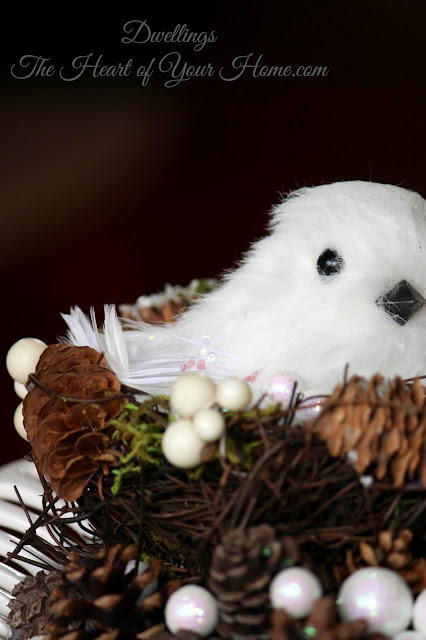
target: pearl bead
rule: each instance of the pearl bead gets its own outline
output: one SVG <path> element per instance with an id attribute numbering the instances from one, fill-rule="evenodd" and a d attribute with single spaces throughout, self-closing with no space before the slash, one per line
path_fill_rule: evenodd
<path id="1" fill-rule="evenodd" d="M 338 594 L 337 604 L 343 621 L 349 622 L 361 617 L 367 621 L 369 632 L 379 632 L 393 636 L 409 627 L 413 606 L 413 597 L 407 584 L 397 573 L 389 569 L 378 567 L 367 567 L 358 570 L 348 577 L 342 584 Z"/>
<path id="2" fill-rule="evenodd" d="M 217 403 L 224 409 L 232 411 L 241 411 L 245 409 L 251 401 L 252 395 L 251 388 L 247 382 L 237 377 L 228 377 L 217 385 L 216 399 Z"/>
<path id="3" fill-rule="evenodd" d="M 302 401 L 299 405 L 296 413 L 296 417 L 298 422 L 304 422 L 311 421 L 317 418 L 320 414 L 322 410 L 324 403 L 326 399 L 324 396 L 313 396 Z"/>
<path id="4" fill-rule="evenodd" d="M 296 379 L 292 377 L 289 373 L 281 373 L 283 372 L 277 374 L 271 379 L 268 387 L 268 391 L 274 402 L 280 403 L 286 406 L 289 405 L 296 383 Z"/>
<path id="5" fill-rule="evenodd" d="M 394 636 L 393 636 L 392 640 L 425 640 L 425 636 L 419 632 L 417 631 L 410 630 L 406 630 L 399 633 Z"/>
<path id="6" fill-rule="evenodd" d="M 190 372 L 180 375 L 172 386 L 170 397 L 171 405 L 172 409 L 183 418 L 188 418 L 193 416 L 197 411 L 207 408 L 213 404 L 215 395 L 216 388 L 214 382 L 205 374 L 197 372 Z"/>
<path id="7" fill-rule="evenodd" d="M 296 618 L 302 618 L 308 615 L 311 611 L 314 603 L 322 594 L 322 587 L 317 577 L 310 571 L 302 567 L 292 567 L 281 571 L 275 576 L 270 585 L 270 599 L 275 609 L 283 609 Z"/>
<path id="8" fill-rule="evenodd" d="M 202 587 L 195 585 L 186 585 L 174 592 L 167 601 L 165 608 L 165 621 L 168 628 L 172 633 L 176 633 L 179 629 L 192 631 L 204 637 L 209 636 L 216 628 L 218 617 L 217 603 L 211 593 Z"/>
<path id="9" fill-rule="evenodd" d="M 413 608 L 413 625 L 414 629 L 424 635 L 426 635 L 426 588 L 417 596 Z"/>
<path id="10" fill-rule="evenodd" d="M 24 384 L 22 384 L 19 382 L 15 380 L 14 383 L 14 389 L 16 394 L 22 399 L 24 399 L 27 394 L 27 390 Z"/>
<path id="11" fill-rule="evenodd" d="M 14 413 L 13 421 L 14 425 L 17 432 L 23 439 L 28 441 L 27 433 L 24 427 L 23 420 L 23 401 L 17 407 Z"/>
<path id="12" fill-rule="evenodd" d="M 200 438 L 195 431 L 191 420 L 187 419 L 179 419 L 172 423 L 167 427 L 162 440 L 162 448 L 164 456 L 170 463 L 179 468 L 188 469 L 198 466 L 201 462 L 201 451 L 205 443 Z"/>
<path id="13" fill-rule="evenodd" d="M 214 409 L 205 409 L 196 413 L 193 419 L 194 430 L 201 439 L 206 442 L 213 442 L 219 439 L 225 433 L 225 421 L 222 413 Z"/>
<path id="14" fill-rule="evenodd" d="M 33 338 L 23 338 L 16 342 L 9 350 L 6 357 L 6 366 L 9 373 L 12 378 L 22 384 L 26 383 L 29 374 L 34 372 L 39 359 L 43 351 L 46 349 L 47 345 L 40 340 Z"/>

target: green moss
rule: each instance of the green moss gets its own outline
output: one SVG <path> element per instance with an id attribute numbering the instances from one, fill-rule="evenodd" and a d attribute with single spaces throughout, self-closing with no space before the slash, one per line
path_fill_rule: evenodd
<path id="1" fill-rule="evenodd" d="M 168 405 L 168 398 L 164 396 L 159 396 L 146 401 L 138 406 L 129 402 L 117 418 L 111 422 L 115 429 L 111 440 L 121 442 L 125 451 L 119 460 L 121 466 L 111 471 L 115 478 L 112 490 L 114 496 L 119 490 L 123 477 L 130 473 L 139 473 L 141 462 L 153 465 L 160 466 L 164 460 L 161 447 L 162 439 L 167 419 Z"/>
<path id="2" fill-rule="evenodd" d="M 169 412 L 169 399 L 165 396 L 158 396 L 147 400 L 139 405 L 129 403 L 118 417 L 110 423 L 115 427 L 112 438 L 112 442 L 121 442 L 122 454 L 119 460 L 119 466 L 111 471 L 115 478 L 111 492 L 116 496 L 121 486 L 123 477 L 129 474 L 136 474 L 140 472 L 141 463 L 161 467 L 165 460 L 162 451 L 162 438 L 168 423 L 174 419 Z M 253 432 L 253 440 L 241 429 L 241 424 L 244 420 L 261 422 L 269 419 L 270 409 L 264 412 L 253 410 L 241 415 L 228 412 L 226 418 L 228 424 L 225 451 L 225 457 L 230 464 L 249 471 L 253 463 L 253 452 L 264 444 Z M 186 472 L 189 480 L 198 481 L 202 476 L 207 464 L 202 464 L 197 467 Z M 212 459 L 216 460 L 220 457 L 217 450 Z"/>

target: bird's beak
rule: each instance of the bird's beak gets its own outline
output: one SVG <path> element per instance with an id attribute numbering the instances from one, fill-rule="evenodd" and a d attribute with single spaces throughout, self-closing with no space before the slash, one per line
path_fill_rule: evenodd
<path id="1" fill-rule="evenodd" d="M 413 288 L 406 280 L 402 280 L 390 290 L 376 300 L 376 304 L 383 308 L 398 324 L 403 325 L 419 310 L 426 304 L 426 299 Z"/>

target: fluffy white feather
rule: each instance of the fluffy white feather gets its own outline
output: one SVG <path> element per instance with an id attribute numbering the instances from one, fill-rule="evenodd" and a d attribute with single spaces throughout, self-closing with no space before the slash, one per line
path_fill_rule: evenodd
<path id="1" fill-rule="evenodd" d="M 96 325 L 94 326 L 79 307 L 72 307 L 69 314 L 60 314 L 68 326 L 68 340 L 76 346 L 88 346 L 96 350 L 100 350 L 99 336 Z"/>
<path id="2" fill-rule="evenodd" d="M 107 351 L 111 350 L 119 377 L 125 382 L 148 392 L 167 391 L 175 377 L 186 367 L 205 366 L 207 373 L 218 379 L 226 375 L 248 376 L 256 371 L 262 371 L 252 384 L 256 392 L 265 391 L 274 374 L 284 371 L 296 372 L 302 390 L 328 392 L 342 377 L 346 363 L 350 365 L 350 372 L 368 376 L 378 371 L 388 376 L 398 374 L 407 377 L 426 374 L 426 307 L 422 307 L 402 326 L 377 301 L 400 282 L 407 281 L 420 296 L 426 297 L 426 202 L 418 194 L 395 186 L 354 181 L 301 189 L 289 196 L 272 211 L 269 234 L 253 245 L 238 268 L 226 275 L 220 288 L 202 299 L 170 328 L 146 326 L 124 332 L 120 339 L 116 321 L 106 330 L 115 336 L 104 340 Z M 335 250 L 344 262 L 341 271 L 331 276 L 320 275 L 317 268 L 318 257 L 327 249 Z M 82 338 L 73 321 L 81 321 L 80 313 L 66 317 L 73 342 Z M 92 339 L 85 323 L 81 323 L 85 333 Z"/>

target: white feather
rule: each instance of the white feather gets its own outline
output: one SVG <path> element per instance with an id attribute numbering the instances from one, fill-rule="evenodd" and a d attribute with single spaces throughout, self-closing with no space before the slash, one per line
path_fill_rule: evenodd
<path id="1" fill-rule="evenodd" d="M 104 312 L 105 314 L 103 339 L 105 356 L 110 367 L 119 375 L 126 373 L 129 369 L 129 363 L 123 331 L 117 317 L 116 309 L 114 305 L 104 305 Z"/>
<path id="2" fill-rule="evenodd" d="M 206 342 L 201 342 L 176 335 L 171 331 L 171 327 L 149 327 L 151 331 L 147 331 L 148 326 L 129 320 L 119 320 L 114 305 L 104 305 L 105 316 L 103 331 L 99 332 L 94 308 L 90 308 L 91 320 L 77 307 L 73 308 L 70 314 L 61 314 L 69 328 L 68 335 L 71 342 L 77 346 L 91 346 L 104 354 L 110 369 L 114 371 L 121 382 L 136 389 L 155 394 L 168 392 L 172 383 L 181 372 L 186 363 L 193 360 L 195 369 L 202 358 L 201 351 L 206 348 Z M 209 374 L 215 379 L 221 379 L 227 371 L 226 366 L 231 360 L 240 360 L 239 356 L 216 349 L 213 345 L 208 345 L 208 353 L 210 358 L 214 355 L 215 365 L 209 368 Z M 158 350 L 157 343 L 163 339 L 167 344 L 171 338 L 176 347 L 176 353 L 166 357 L 150 358 L 151 351 Z M 187 352 L 178 350 L 182 345 L 186 346 Z M 156 340 L 156 347 L 152 347 L 152 340 Z M 122 324 L 128 329 L 123 331 Z"/>
<path id="3" fill-rule="evenodd" d="M 88 346 L 96 350 L 100 350 L 97 328 L 95 332 L 90 321 L 79 307 L 76 306 L 71 308 L 69 314 L 60 314 L 68 326 L 67 336 L 69 341 L 76 346 Z"/>

